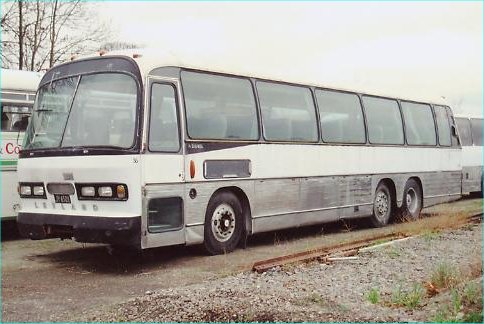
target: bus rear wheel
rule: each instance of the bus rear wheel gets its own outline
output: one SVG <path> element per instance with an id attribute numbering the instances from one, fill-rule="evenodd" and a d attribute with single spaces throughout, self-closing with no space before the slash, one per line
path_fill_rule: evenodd
<path id="1" fill-rule="evenodd" d="M 228 253 L 235 250 L 242 236 L 243 229 L 242 208 L 238 198 L 232 193 L 228 191 L 222 191 L 211 198 L 208 205 L 206 212 L 204 230 L 204 244 L 207 251 L 213 255 Z"/>
<path id="2" fill-rule="evenodd" d="M 404 190 L 403 201 L 401 209 L 401 216 L 403 220 L 415 220 L 419 218 L 422 207 L 422 192 L 420 186 L 417 181 L 413 179 L 409 179 L 406 184 Z"/>
<path id="3" fill-rule="evenodd" d="M 375 194 L 374 202 L 373 207 L 373 214 L 371 218 L 370 217 L 371 222 L 374 227 L 382 227 L 387 225 L 389 221 L 392 214 L 392 210 L 393 204 L 391 195 L 390 190 L 386 183 L 380 182 L 377 187 Z"/>

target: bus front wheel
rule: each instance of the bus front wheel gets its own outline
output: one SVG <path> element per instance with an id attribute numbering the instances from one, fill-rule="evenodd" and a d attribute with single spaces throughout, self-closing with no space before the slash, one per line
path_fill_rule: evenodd
<path id="1" fill-rule="evenodd" d="M 376 227 L 382 227 L 388 224 L 390 217 L 391 217 L 393 204 L 391 194 L 389 188 L 385 182 L 380 182 L 377 187 L 375 194 L 374 202 L 373 207 L 373 214 L 371 218 L 371 223 Z"/>
<path id="2" fill-rule="evenodd" d="M 242 208 L 238 198 L 232 193 L 228 191 L 223 191 L 218 193 L 210 199 L 206 212 L 204 230 L 204 244 L 207 251 L 212 255 L 228 253 L 234 250 L 237 246 L 242 236 L 243 229 Z"/>

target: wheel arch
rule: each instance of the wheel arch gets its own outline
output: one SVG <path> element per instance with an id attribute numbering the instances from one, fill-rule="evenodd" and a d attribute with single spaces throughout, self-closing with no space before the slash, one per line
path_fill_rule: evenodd
<path id="1" fill-rule="evenodd" d="M 390 178 L 383 178 L 378 181 L 376 188 L 378 188 L 378 185 L 380 185 L 380 183 L 383 183 L 389 188 L 393 206 L 394 208 L 397 207 L 397 199 L 396 187 L 394 181 Z"/>
<path id="2" fill-rule="evenodd" d="M 424 206 L 424 188 L 421 179 L 417 176 L 413 176 L 409 178 L 408 178 L 406 182 L 405 183 L 404 188 L 405 188 L 409 180 L 413 180 L 416 181 L 420 188 L 422 206 Z M 403 190 L 402 195 L 402 202 L 404 198 L 405 200 L 404 194 L 405 196 L 405 190 Z"/>
<path id="3" fill-rule="evenodd" d="M 236 186 L 229 186 L 225 187 L 222 187 L 213 192 L 209 200 L 209 201 L 214 197 L 221 192 L 230 192 L 236 196 L 240 203 L 242 208 L 242 212 L 244 220 L 244 229 L 245 235 L 249 235 L 252 233 L 251 208 L 249 200 L 245 192 L 240 188 Z"/>

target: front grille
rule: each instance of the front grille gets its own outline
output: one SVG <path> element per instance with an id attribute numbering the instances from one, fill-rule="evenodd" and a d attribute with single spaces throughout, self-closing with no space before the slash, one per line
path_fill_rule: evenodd
<path id="1" fill-rule="evenodd" d="M 48 183 L 47 186 L 47 191 L 51 194 L 64 194 L 71 195 L 75 193 L 75 189 L 72 183 Z"/>

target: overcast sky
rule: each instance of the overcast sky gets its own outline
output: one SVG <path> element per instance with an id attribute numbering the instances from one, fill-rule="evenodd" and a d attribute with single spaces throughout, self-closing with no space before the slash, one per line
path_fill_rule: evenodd
<path id="1" fill-rule="evenodd" d="M 109 20 L 117 39 L 149 46 L 163 47 L 174 53 L 210 54 L 217 60 L 239 61 L 254 66 L 255 73 L 261 64 L 276 70 L 284 69 L 289 75 L 302 76 L 318 84 L 374 92 L 408 98 L 427 98 L 431 100 L 444 97 L 457 113 L 482 115 L 483 37 L 483 10 L 481 2 L 344 2 L 340 3 L 322 2 L 225 2 L 207 3 L 185 2 L 180 3 L 160 2 L 109 2 L 96 5 L 103 19 Z"/>

